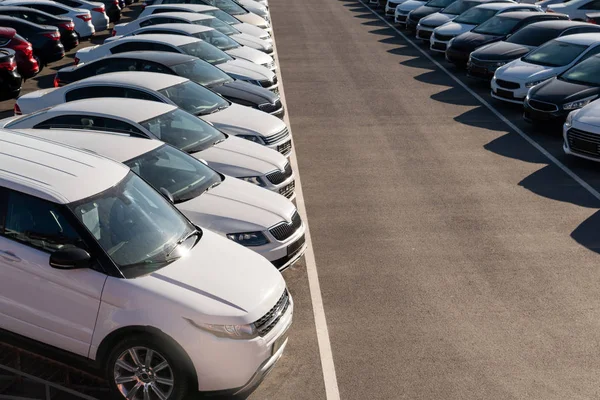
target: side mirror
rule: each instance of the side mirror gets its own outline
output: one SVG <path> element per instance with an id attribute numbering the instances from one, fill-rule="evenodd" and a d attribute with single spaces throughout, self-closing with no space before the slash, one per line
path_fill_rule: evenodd
<path id="1" fill-rule="evenodd" d="M 88 268 L 91 264 L 91 257 L 88 252 L 80 248 L 74 247 L 70 247 L 53 252 L 50 257 L 50 264 L 53 268 L 66 270 L 69 269 L 75 269 Z"/>
<path id="2" fill-rule="evenodd" d="M 172 203 L 174 203 L 174 199 L 172 195 L 166 188 L 162 187 L 159 190 L 162 195 Z"/>

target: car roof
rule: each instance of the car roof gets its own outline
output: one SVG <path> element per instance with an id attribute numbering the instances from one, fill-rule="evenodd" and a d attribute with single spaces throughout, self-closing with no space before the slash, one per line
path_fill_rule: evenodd
<path id="1" fill-rule="evenodd" d="M 143 34 L 145 35 L 133 36 L 127 36 L 111 42 L 109 44 L 113 45 L 123 43 L 126 41 L 137 41 L 154 42 L 165 43 L 170 44 L 174 46 L 179 46 L 191 43 L 199 42 L 203 40 L 188 36 L 181 35 L 157 34 Z M 99 48 L 105 45 L 102 45 L 97 48 Z"/>
<path id="2" fill-rule="evenodd" d="M 162 17 L 173 17 L 191 21 L 214 19 L 215 17 L 209 15 L 197 13 L 187 12 L 165 12 L 167 13 L 162 13 L 147 15 L 140 20 L 152 19 Z"/>
<path id="3" fill-rule="evenodd" d="M 171 4 L 163 4 L 147 6 L 146 9 L 174 8 L 188 9 L 192 11 L 198 12 L 203 11 L 213 11 L 220 10 L 216 7 L 199 4 L 192 4 L 176 3 Z"/>
<path id="4" fill-rule="evenodd" d="M 465 2 L 472 3 L 476 3 L 485 4 L 494 2 L 505 3 L 514 4 L 514 2 L 509 0 L 499 0 L 501 1 L 495 0 L 462 0 Z"/>
<path id="5" fill-rule="evenodd" d="M 546 14 L 538 11 L 515 11 L 513 12 L 508 12 L 496 15 L 496 17 L 507 18 L 512 18 L 521 20 L 532 17 L 536 17 L 541 15 L 545 15 Z"/>
<path id="6" fill-rule="evenodd" d="M 68 9 L 72 9 L 72 7 L 69 7 L 65 5 L 54 1 L 48 0 L 7 0 L 2 2 L 2 4 L 36 4 L 53 5 L 61 8 Z"/>
<path id="7" fill-rule="evenodd" d="M 0 186 L 9 188 L 57 203 L 64 204 L 80 200 L 97 194 L 112 187 L 124 178 L 129 171 L 127 167 L 112 160 L 77 149 L 61 145 L 45 140 L 7 130 L 0 130 L 0 139 L 2 143 L 0 150 Z"/>
<path id="8" fill-rule="evenodd" d="M 600 32 L 596 33 L 585 33 L 569 35 L 560 37 L 554 40 L 556 40 L 573 44 L 585 45 L 588 46 L 592 44 L 600 42 Z"/>
<path id="9" fill-rule="evenodd" d="M 585 22 L 568 20 L 546 20 L 544 21 L 536 22 L 525 27 L 522 29 L 529 29 L 536 28 L 548 30 L 554 30 L 560 32 L 569 28 L 582 26 L 593 27 L 594 25 Z M 597 28 L 600 30 L 600 27 Z"/>
<path id="10" fill-rule="evenodd" d="M 175 75 L 151 72 L 137 71 L 124 71 L 120 72 L 115 72 L 98 75 L 83 79 L 70 85 L 64 87 L 65 89 L 82 84 L 88 84 L 92 83 L 96 84 L 100 83 L 109 85 L 120 84 L 137 86 L 157 91 L 169 87 L 188 81 L 189 79 Z"/>
<path id="11" fill-rule="evenodd" d="M 81 149 L 95 153 L 103 157 L 107 157 L 118 162 L 124 162 L 130 160 L 164 145 L 164 142 L 158 140 L 127 136 L 110 132 L 91 130 L 67 129 L 18 129 L 17 132 L 21 132 L 47 140 Z"/>
<path id="12" fill-rule="evenodd" d="M 171 52 L 155 51 L 132 51 L 134 52 L 117 53 L 104 58 L 99 59 L 87 64 L 91 64 L 96 61 L 113 58 L 131 58 L 152 61 L 168 66 L 177 65 L 186 62 L 192 61 L 198 58 L 189 54 Z M 85 63 L 81 65 L 86 65 Z"/>
<path id="13" fill-rule="evenodd" d="M 112 116 L 116 118 L 121 118 L 139 123 L 177 109 L 175 105 L 159 102 L 126 98 L 96 98 L 73 101 L 60 104 L 40 112 L 52 117 L 58 115 L 63 115 L 76 113 Z"/>
<path id="14" fill-rule="evenodd" d="M 477 6 L 477 8 L 482 9 L 480 8 L 495 10 L 501 10 L 509 8 L 517 7 L 530 6 L 534 9 L 535 5 L 531 4 L 527 4 L 513 3 L 508 2 L 504 3 L 493 2 L 491 3 L 485 3 L 481 5 Z"/>
<path id="15" fill-rule="evenodd" d="M 168 23 L 166 24 L 152 25 L 140 28 L 135 30 L 134 32 L 138 32 L 146 30 L 158 29 L 162 29 L 169 30 L 176 32 L 180 32 L 188 34 L 194 34 L 199 32 L 214 31 L 214 29 L 210 27 L 199 25 L 194 24 L 176 23 Z"/>

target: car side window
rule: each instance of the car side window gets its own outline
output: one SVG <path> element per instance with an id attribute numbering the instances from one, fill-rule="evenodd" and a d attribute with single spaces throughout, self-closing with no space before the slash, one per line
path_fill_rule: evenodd
<path id="1" fill-rule="evenodd" d="M 61 8 L 52 5 L 38 4 L 28 4 L 27 7 L 29 7 L 54 15 L 59 15 L 66 14 L 69 12 Z"/>
<path id="2" fill-rule="evenodd" d="M 148 42 L 129 42 L 120 44 L 111 48 L 110 50 L 112 54 L 116 54 L 125 52 L 138 51 L 148 50 L 152 50 L 152 43 Z"/>
<path id="3" fill-rule="evenodd" d="M 171 74 L 170 70 L 162 65 L 156 63 L 141 61 L 136 65 L 138 65 L 137 70 L 139 71 L 152 72 L 163 73 L 167 73 Z"/>
<path id="4" fill-rule="evenodd" d="M 124 88 L 125 96 L 123 97 L 129 98 L 145 100 L 154 101 L 160 101 L 159 99 L 152 95 L 148 93 L 139 90 L 128 88 Z"/>
<path id="5" fill-rule="evenodd" d="M 160 8 L 158 9 L 153 10 L 152 15 L 155 14 L 170 12 L 174 12 L 178 10 L 175 9 Z"/>
<path id="6" fill-rule="evenodd" d="M 81 5 L 81 3 L 75 1 L 67 0 L 54 0 L 56 1 L 67 6 L 75 8 L 79 8 Z"/>
<path id="7" fill-rule="evenodd" d="M 578 63 L 590 57 L 595 55 L 600 54 L 600 46 L 595 46 L 595 47 L 591 49 L 581 57 L 581 59 L 576 62 Z"/>
<path id="8" fill-rule="evenodd" d="M 65 95 L 65 101 L 68 102 L 80 100 L 84 99 L 104 97 L 125 97 L 125 93 L 124 88 L 120 87 L 108 86 L 89 86 L 75 89 L 68 91 Z"/>
<path id="9" fill-rule="evenodd" d="M 140 27 L 144 27 L 146 26 L 162 24 L 169 23 L 170 19 L 166 17 L 160 17 L 156 18 L 151 18 L 147 20 L 143 21 L 139 23 Z"/>
<path id="10" fill-rule="evenodd" d="M 18 192 L 8 190 L 5 208 L 6 212 L 3 232 L 3 236 L 20 242 L 43 251 L 52 252 L 67 247 L 74 247 L 86 248 L 85 244 L 77 232 L 64 216 L 60 206 L 42 199 Z"/>
<path id="11" fill-rule="evenodd" d="M 20 18 L 38 24 L 44 24 L 49 23 L 50 19 L 41 14 L 33 12 L 22 12 Z"/>
<path id="12" fill-rule="evenodd" d="M 114 72 L 131 71 L 136 71 L 136 60 L 128 59 L 108 59 L 100 65 L 95 69 L 95 75 L 100 75 L 106 73 Z"/>
<path id="13" fill-rule="evenodd" d="M 178 52 L 172 47 L 164 44 L 156 43 L 151 43 L 151 50 L 157 51 L 170 52 Z"/>
<path id="14" fill-rule="evenodd" d="M 38 129 L 68 128 L 73 129 L 98 130 L 114 132 L 143 137 L 146 137 L 141 131 L 134 126 L 126 122 L 120 121 L 115 119 L 88 115 L 65 115 L 63 116 L 55 117 L 38 124 L 33 128 Z"/>

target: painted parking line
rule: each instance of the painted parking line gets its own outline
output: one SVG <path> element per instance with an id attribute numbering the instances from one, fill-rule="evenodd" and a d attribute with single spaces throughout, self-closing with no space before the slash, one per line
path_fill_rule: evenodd
<path id="1" fill-rule="evenodd" d="M 308 244 L 305 254 L 305 260 L 310 292 L 319 350 L 322 370 L 327 400 L 339 400 L 340 397 L 327 322 L 324 308 L 315 258 L 312 243 L 305 203 L 303 195 L 300 173 L 296 156 L 295 149 L 290 157 L 290 161 L 296 177 L 296 203 L 298 211 L 302 217 L 306 230 L 305 236 Z M 294 150 L 295 148 L 292 129 L 289 119 L 289 110 L 286 102 L 283 81 L 281 74 L 281 65 L 279 62 L 274 31 L 273 29 L 273 44 L 274 52 L 273 56 L 278 67 L 276 72 L 279 82 L 280 97 L 286 112 L 284 117 L 284 121 L 288 127 L 292 140 Z"/>
<path id="2" fill-rule="evenodd" d="M 451 72 L 442 65 L 429 54 L 425 51 L 402 32 L 369 6 L 361 0 L 357 0 L 375 16 L 398 34 L 437 67 L 446 74 L 484 106 L 488 109 L 511 129 L 519 135 L 535 148 L 553 163 L 584 188 L 597 199 L 600 200 L 600 193 L 581 178 L 551 154 L 533 139 L 515 125 L 493 106 L 470 88 Z"/>

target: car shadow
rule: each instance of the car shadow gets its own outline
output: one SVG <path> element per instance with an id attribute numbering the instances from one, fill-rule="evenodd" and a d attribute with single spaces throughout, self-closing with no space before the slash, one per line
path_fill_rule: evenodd
<path id="1" fill-rule="evenodd" d="M 580 224 L 571 234 L 571 238 L 579 244 L 596 253 L 600 253 L 600 236 L 598 233 L 600 226 L 600 211 L 597 212 Z"/>
<path id="2" fill-rule="evenodd" d="M 533 152 L 530 144 L 517 134 L 512 131 L 495 139 L 484 145 L 484 149 L 504 157 L 510 158 L 530 163 L 545 164 L 549 161 L 544 155 L 539 152 Z"/>

